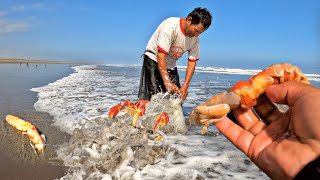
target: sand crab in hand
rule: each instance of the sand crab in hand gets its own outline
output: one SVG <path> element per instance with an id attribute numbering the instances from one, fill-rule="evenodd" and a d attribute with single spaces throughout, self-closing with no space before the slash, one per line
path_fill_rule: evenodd
<path id="1" fill-rule="evenodd" d="M 109 120 L 110 119 L 113 119 L 120 111 L 124 110 L 131 116 L 133 116 L 133 120 L 132 123 L 135 128 L 137 125 L 137 121 L 139 117 L 144 115 L 145 114 L 146 106 L 149 101 L 147 100 L 140 100 L 134 103 L 135 102 L 130 102 L 130 100 L 128 100 L 123 103 L 120 102 L 120 103 L 110 108 L 108 115 Z M 161 126 L 162 127 L 166 125 L 169 121 L 169 118 L 168 113 L 164 112 L 163 112 L 156 117 L 156 120 L 154 126 L 153 132 L 156 133 L 157 129 Z"/>
<path id="2" fill-rule="evenodd" d="M 198 106 L 190 113 L 189 117 L 190 125 L 194 122 L 199 125 L 204 125 L 202 130 L 202 134 L 205 134 L 210 123 L 219 121 L 223 117 L 227 115 L 230 111 L 240 106 L 243 108 L 247 109 L 255 106 L 260 95 L 264 93 L 267 87 L 273 84 L 279 84 L 288 81 L 298 81 L 298 82 L 310 84 L 305 75 L 301 71 L 298 67 L 292 65 L 287 63 L 280 64 L 275 64 L 270 66 L 264 70 L 257 74 L 253 76 L 247 81 L 241 81 L 237 82 L 234 86 L 224 92 L 213 96 L 203 103 Z"/>

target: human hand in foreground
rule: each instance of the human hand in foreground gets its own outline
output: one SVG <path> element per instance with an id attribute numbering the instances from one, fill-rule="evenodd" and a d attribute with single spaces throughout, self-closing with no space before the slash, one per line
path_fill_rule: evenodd
<path id="1" fill-rule="evenodd" d="M 239 108 L 234 111 L 235 116 L 242 127 L 234 123 L 226 117 L 215 123 L 216 127 L 238 148 L 242 151 L 262 170 L 273 179 L 292 179 L 310 162 L 319 157 L 320 153 L 320 89 L 310 85 L 294 82 L 287 82 L 285 83 L 271 86 L 266 89 L 267 99 L 265 95 L 258 99 L 258 103 L 254 108 L 263 121 L 259 121 L 258 117 L 254 114 L 252 110 L 244 110 Z M 272 101 L 279 104 L 287 104 L 290 108 L 284 113 L 277 109 L 275 105 L 270 102 Z"/>

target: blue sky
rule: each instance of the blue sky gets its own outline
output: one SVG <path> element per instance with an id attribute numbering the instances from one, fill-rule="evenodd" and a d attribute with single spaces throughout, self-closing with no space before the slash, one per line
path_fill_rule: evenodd
<path id="1" fill-rule="evenodd" d="M 201 35 L 201 52 L 199 66 L 218 66 L 225 65 L 236 66 L 249 64 L 253 65 L 268 64 L 286 61 L 297 64 L 320 65 L 320 1 L 316 0 L 216 0 L 172 0 L 152 1 L 148 0 L 86 1 L 64 1 L 56 0 L 48 1 L 0 0 L 0 57 L 42 59 L 47 59 L 75 61 L 79 60 L 92 61 L 100 63 L 112 63 L 141 64 L 140 56 L 144 50 L 148 40 L 160 22 L 168 17 L 184 17 L 196 7 L 205 7 L 210 10 L 214 18 L 211 27 Z M 186 55 L 178 61 L 178 65 L 186 65 Z"/>

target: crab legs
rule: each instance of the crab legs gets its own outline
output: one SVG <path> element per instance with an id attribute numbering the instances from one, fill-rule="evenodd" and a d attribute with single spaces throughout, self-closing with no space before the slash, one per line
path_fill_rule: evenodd
<path id="1" fill-rule="evenodd" d="M 279 84 L 288 81 L 295 81 L 310 84 L 306 77 L 299 68 L 290 64 L 286 63 L 276 64 L 270 66 L 259 73 L 253 76 L 247 81 L 241 81 L 237 82 L 234 86 L 227 90 L 223 92 L 213 96 L 206 101 L 198 106 L 190 113 L 189 117 L 190 125 L 194 122 L 198 125 L 204 125 L 202 130 L 202 134 L 205 134 L 210 123 L 219 121 L 223 117 L 227 115 L 230 111 L 238 107 L 243 107 L 241 108 L 247 109 L 255 106 L 260 95 L 264 93 L 267 87 L 273 84 Z"/>
<path id="2" fill-rule="evenodd" d="M 129 115 L 133 117 L 133 119 L 132 123 L 134 127 L 136 127 L 138 118 L 144 115 L 145 114 L 146 106 L 149 101 L 145 100 L 140 100 L 134 103 L 135 102 L 130 102 L 130 100 L 128 100 L 123 103 L 120 102 L 120 103 L 110 108 L 108 115 L 108 119 L 112 119 L 117 116 L 117 115 L 120 111 L 125 110 Z M 156 117 L 156 120 L 154 126 L 153 132 L 156 133 L 157 129 L 166 125 L 169 121 L 169 117 L 167 113 L 165 112 L 163 112 Z"/>

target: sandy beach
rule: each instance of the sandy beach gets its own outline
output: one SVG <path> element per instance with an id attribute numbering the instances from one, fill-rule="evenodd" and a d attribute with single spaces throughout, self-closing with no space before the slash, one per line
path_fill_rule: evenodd
<path id="1" fill-rule="evenodd" d="M 56 155 L 56 146 L 65 142 L 70 138 L 68 134 L 61 132 L 58 128 L 51 125 L 53 117 L 46 113 L 36 111 L 33 106 L 37 100 L 36 93 L 29 90 L 32 88 L 42 86 L 61 78 L 72 72 L 71 65 L 76 64 L 83 64 L 79 62 L 74 62 L 39 60 L 11 59 L 0 59 L 0 108 L 0 169 L 1 179 L 54 179 L 62 177 L 65 173 L 66 169 L 61 161 L 55 159 Z M 5 118 L 6 114 L 13 114 L 22 118 L 32 123 L 47 136 L 48 144 L 45 149 L 45 154 L 43 158 L 36 155 L 30 144 L 28 137 L 6 123 Z"/>
<path id="2" fill-rule="evenodd" d="M 55 160 L 55 146 L 64 142 L 68 141 L 69 136 L 67 134 L 63 133 L 56 128 L 51 126 L 49 123 L 52 118 L 49 114 L 30 110 L 21 114 L 19 113 L 13 113 L 16 115 L 37 125 L 37 128 L 46 134 L 49 144 L 45 149 L 44 158 L 37 156 L 31 146 L 28 137 L 20 132 L 13 128 L 5 122 L 5 114 L 1 114 L 0 135 L 0 139 L 1 143 L 0 152 L 1 153 L 0 158 L 1 163 L 0 168 L 1 179 L 53 179 L 58 178 L 63 176 L 65 172 L 65 168 L 61 161 Z"/>

